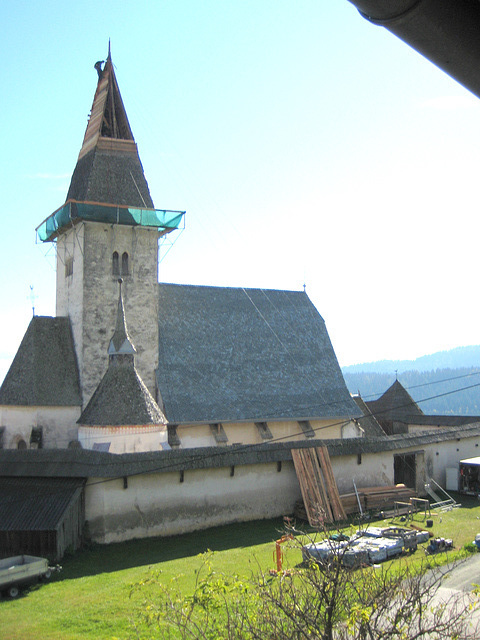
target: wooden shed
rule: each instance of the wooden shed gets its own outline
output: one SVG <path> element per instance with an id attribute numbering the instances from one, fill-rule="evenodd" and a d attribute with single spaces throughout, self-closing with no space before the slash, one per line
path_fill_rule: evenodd
<path id="1" fill-rule="evenodd" d="M 0 477 L 0 557 L 7 557 L 22 554 L 27 554 L 46 557 L 53 562 L 59 561 L 67 550 L 75 551 L 82 545 L 85 520 L 84 478 L 44 478 L 22 477 Z"/>

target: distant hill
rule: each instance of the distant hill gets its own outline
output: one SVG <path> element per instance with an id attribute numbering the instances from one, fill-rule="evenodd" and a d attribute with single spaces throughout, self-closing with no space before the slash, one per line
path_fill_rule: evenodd
<path id="1" fill-rule="evenodd" d="M 475 346 L 466 346 L 439 352 L 430 355 L 426 355 L 413 360 L 385 360 L 347 366 L 342 368 L 343 373 L 374 372 L 395 374 L 395 370 L 399 373 L 406 371 L 429 371 L 439 369 L 451 369 L 475 367 L 480 367 L 480 345 Z"/>
<path id="2" fill-rule="evenodd" d="M 349 366 L 342 368 L 347 387 L 351 393 L 359 393 L 364 400 L 373 400 L 382 395 L 395 380 L 396 376 L 420 407 L 425 414 L 480 415 L 480 346 L 468 346 L 441 352 L 421 357 L 415 360 L 386 360 Z"/>

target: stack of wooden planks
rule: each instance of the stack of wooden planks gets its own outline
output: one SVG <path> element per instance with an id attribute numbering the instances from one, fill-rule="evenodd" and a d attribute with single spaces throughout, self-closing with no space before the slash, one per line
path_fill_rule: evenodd
<path id="1" fill-rule="evenodd" d="M 325 446 L 313 448 L 292 449 L 292 456 L 296 472 L 300 485 L 308 522 L 312 527 L 321 528 L 327 523 L 346 519 L 346 515 L 338 492 L 338 488 L 334 477 L 328 452 Z"/>
<path id="2" fill-rule="evenodd" d="M 345 511 L 348 514 L 358 513 L 360 511 L 359 502 L 360 502 L 362 512 L 369 511 L 379 511 L 393 508 L 395 502 L 408 502 L 410 498 L 416 496 L 415 491 L 402 485 L 396 485 L 397 486 L 365 487 L 358 490 L 358 499 L 355 493 L 342 494 L 340 498 Z"/>

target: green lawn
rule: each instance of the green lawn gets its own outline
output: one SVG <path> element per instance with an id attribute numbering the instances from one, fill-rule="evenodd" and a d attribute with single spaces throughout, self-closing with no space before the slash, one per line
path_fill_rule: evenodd
<path id="1" fill-rule="evenodd" d="M 160 571 L 162 584 L 169 585 L 172 579 L 184 594 L 191 592 L 195 578 L 195 570 L 201 568 L 202 560 L 199 554 L 209 549 L 214 552 L 212 561 L 214 568 L 227 574 L 249 575 L 273 567 L 274 540 L 281 535 L 283 524 L 281 519 L 237 524 L 171 538 L 146 539 L 106 546 L 95 545 L 63 561 L 63 571 L 49 583 L 28 590 L 17 600 L 1 600 L 0 605 L 0 637 L 4 640 L 74 640 L 79 639 L 106 640 L 135 638 L 134 623 L 138 611 L 145 598 L 155 599 L 155 586 L 147 584 L 143 589 L 132 590 L 132 585 L 148 580 L 152 570 Z M 457 549 L 474 539 L 476 533 L 480 533 L 480 503 L 475 499 L 461 496 L 462 508 L 431 516 L 434 535 L 453 539 Z M 291 567 L 302 561 L 299 548 L 285 546 L 285 562 Z M 425 519 L 417 514 L 414 519 L 414 525 L 425 526 Z M 414 558 L 424 554 L 419 550 Z"/>

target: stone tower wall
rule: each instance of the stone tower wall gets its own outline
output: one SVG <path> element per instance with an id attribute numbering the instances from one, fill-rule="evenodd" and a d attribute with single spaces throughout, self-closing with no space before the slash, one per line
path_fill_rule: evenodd
<path id="1" fill-rule="evenodd" d="M 158 362 L 158 291 L 157 283 L 158 261 L 158 232 L 154 229 L 89 222 L 80 225 L 82 229 L 77 228 L 67 233 L 57 245 L 57 315 L 69 315 L 71 319 L 80 372 L 84 407 L 92 395 L 106 370 L 108 363 L 107 348 L 114 331 L 118 298 L 118 277 L 123 277 L 123 292 L 126 320 L 129 333 L 137 351 L 136 368 L 151 393 L 155 398 L 155 372 Z M 60 252 L 68 253 L 69 246 L 73 246 L 73 274 L 65 277 L 65 269 L 60 260 Z M 113 273 L 112 255 L 116 251 L 119 257 L 119 274 Z M 128 273 L 122 273 L 122 256 L 125 252 L 128 256 Z M 68 235 L 72 233 L 76 234 L 75 243 Z"/>

